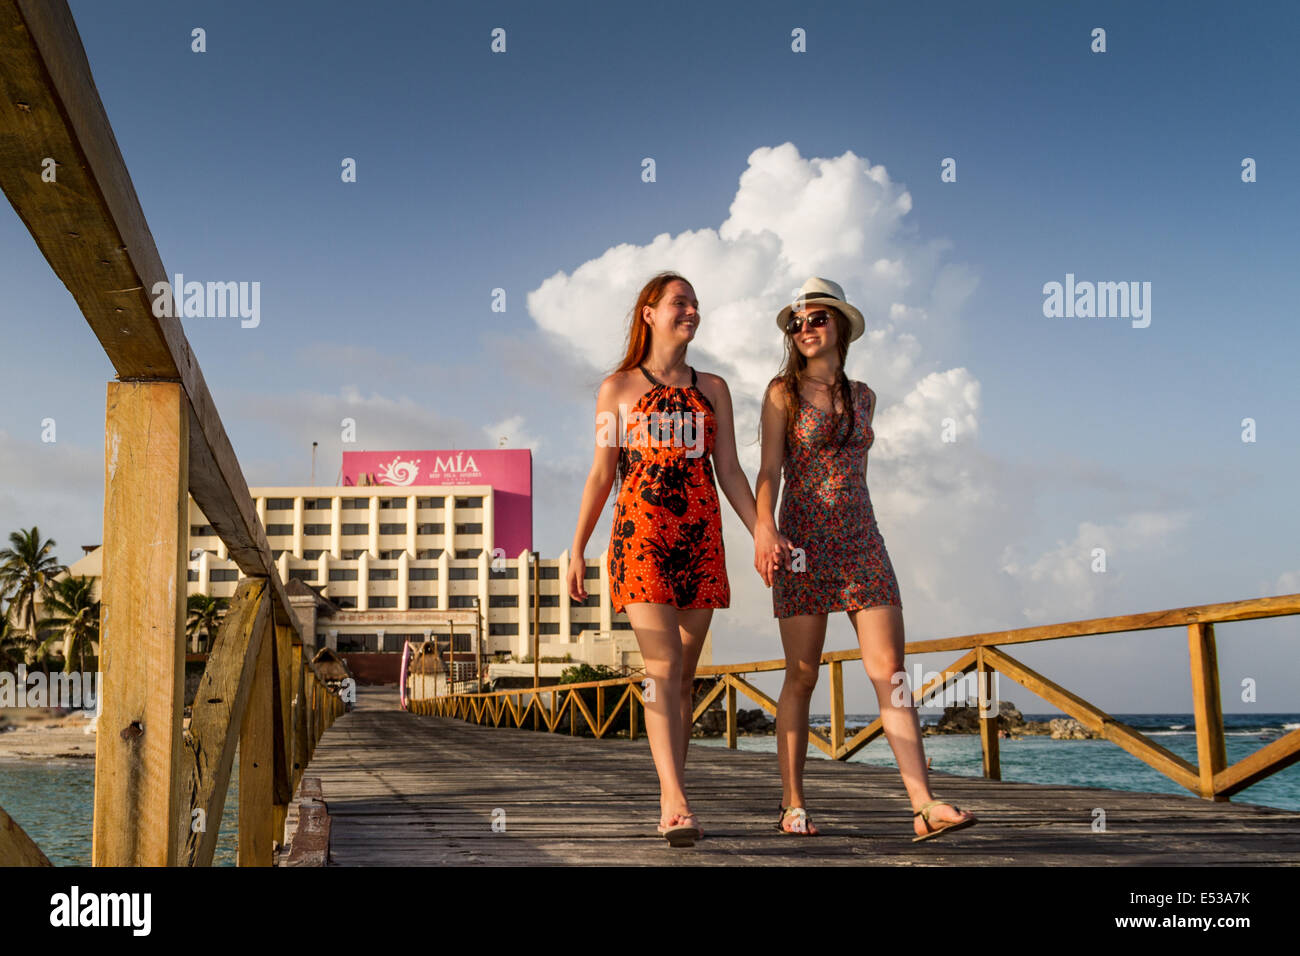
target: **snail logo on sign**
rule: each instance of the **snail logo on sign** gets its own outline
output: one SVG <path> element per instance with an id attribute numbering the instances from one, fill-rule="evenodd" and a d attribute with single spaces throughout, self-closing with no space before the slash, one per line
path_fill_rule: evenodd
<path id="1" fill-rule="evenodd" d="M 420 460 L 403 461 L 395 457 L 392 462 L 380 466 L 378 481 L 381 483 L 400 486 L 409 486 L 418 478 Z"/>

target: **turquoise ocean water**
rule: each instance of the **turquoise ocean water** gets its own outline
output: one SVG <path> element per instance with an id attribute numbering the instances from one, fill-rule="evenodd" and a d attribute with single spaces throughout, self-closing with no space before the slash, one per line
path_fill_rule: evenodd
<path id="1" fill-rule="evenodd" d="M 89 866 L 91 862 L 94 768 L 92 760 L 63 759 L 46 761 L 20 760 L 0 760 L 0 805 L 24 830 L 55 865 Z M 238 801 L 238 761 L 236 757 L 214 858 L 215 865 L 235 866 Z"/>
<path id="2" fill-rule="evenodd" d="M 93 806 L 93 762 L 76 760 L 26 761 L 0 761 L 0 805 L 20 824 L 56 865 L 90 865 Z M 1098 740 L 1053 740 L 1042 737 L 1000 740 L 1001 777 L 1007 781 L 1099 787 L 1187 796 L 1188 792 L 1113 744 Z M 1300 725 L 1300 714 L 1241 715 L 1224 715 L 1228 763 L 1235 762 Z M 1190 762 L 1196 763 L 1194 724 L 1190 714 L 1115 714 L 1123 721 Z M 981 776 L 981 751 L 978 735 L 938 735 L 924 738 L 925 748 L 935 770 L 966 776 Z M 1268 777 L 1231 800 L 1300 812 L 1300 763 Z M 217 847 L 216 865 L 234 865 L 238 788 L 236 759 Z M 887 742 L 881 737 L 851 759 L 876 766 L 896 766 Z M 776 754 L 774 736 L 741 736 L 738 749 Z M 693 746 L 725 747 L 723 738 L 707 738 L 694 741 Z M 876 715 L 847 715 L 849 726 L 869 723 Z M 812 715 L 813 723 L 828 723 L 828 715 Z M 810 758 L 827 759 L 817 749 L 809 747 Z M 1026 715 L 1028 719 L 1046 720 L 1060 715 Z"/>

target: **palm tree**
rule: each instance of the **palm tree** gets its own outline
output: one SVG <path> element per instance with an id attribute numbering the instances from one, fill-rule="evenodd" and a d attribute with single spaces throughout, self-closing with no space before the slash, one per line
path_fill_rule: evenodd
<path id="1" fill-rule="evenodd" d="M 25 663 L 26 659 L 26 640 L 15 625 L 9 620 L 8 607 L 0 613 L 0 668 L 7 670 L 16 669 L 17 665 Z"/>
<path id="2" fill-rule="evenodd" d="M 214 597 L 201 593 L 189 595 L 187 602 L 188 615 L 186 633 L 194 640 L 201 632 L 206 639 L 203 647 L 204 652 L 211 649 L 213 632 L 223 618 L 229 603 L 227 598 Z"/>
<path id="3" fill-rule="evenodd" d="M 52 539 L 41 540 L 38 527 L 34 526 L 29 530 L 12 532 L 8 537 L 12 547 L 0 551 L 0 593 L 13 595 L 8 610 L 15 624 L 26 631 L 30 645 L 39 646 L 36 612 L 36 601 L 47 599 L 53 579 L 66 569 L 53 554 L 55 543 Z"/>
<path id="4" fill-rule="evenodd" d="M 93 598 L 94 579 L 87 576 L 67 576 L 54 581 L 46 601 L 46 608 L 53 614 L 42 622 L 42 631 L 52 629 L 53 633 L 41 643 L 37 653 L 46 651 L 53 642 L 61 638 L 63 642 L 64 672 L 69 674 L 74 670 L 73 663 L 77 662 L 76 670 L 84 671 L 88 649 L 93 657 L 98 655 L 100 612 L 100 602 Z"/>

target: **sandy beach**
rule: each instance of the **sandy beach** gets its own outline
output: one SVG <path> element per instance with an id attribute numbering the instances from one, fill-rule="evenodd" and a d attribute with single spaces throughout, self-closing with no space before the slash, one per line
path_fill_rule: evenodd
<path id="1" fill-rule="evenodd" d="M 0 760 L 11 759 L 47 760 L 60 758 L 77 759 L 94 759 L 96 735 L 91 729 L 92 721 L 83 715 L 83 711 L 70 711 L 54 708 L 6 708 L 0 711 Z"/>

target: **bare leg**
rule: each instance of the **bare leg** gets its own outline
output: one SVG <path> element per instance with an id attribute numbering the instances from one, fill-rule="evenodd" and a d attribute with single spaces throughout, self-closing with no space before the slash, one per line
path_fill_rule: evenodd
<path id="1" fill-rule="evenodd" d="M 693 683 L 695 672 L 713 613 L 713 608 L 679 610 L 678 616 L 682 655 L 681 707 L 683 734 L 682 762 L 684 767 L 690 744 L 693 722 Z"/>
<path id="2" fill-rule="evenodd" d="M 782 807 L 805 807 L 802 780 L 808 744 L 810 699 L 817 682 L 820 668 L 819 664 L 826 632 L 827 614 L 812 614 L 781 619 L 779 625 L 786 658 L 785 677 L 778 703 L 776 722 L 778 757 L 783 789 Z M 809 834 L 817 834 L 817 828 L 810 823 Z M 793 823 L 785 827 L 792 831 Z"/>
<path id="3" fill-rule="evenodd" d="M 626 611 L 639 645 L 649 683 L 645 695 L 645 727 L 661 789 L 661 826 L 672 825 L 674 817 L 685 817 L 691 813 L 684 789 L 684 770 L 685 750 L 682 723 L 683 645 L 681 640 L 678 609 L 670 605 L 643 603 L 628 603 Z"/>
<path id="4" fill-rule="evenodd" d="M 881 606 L 847 612 L 859 639 L 864 667 L 876 693 L 884 732 L 893 752 L 914 811 L 934 798 L 930 790 L 927 769 L 921 738 L 920 722 L 904 672 L 904 629 L 901 609 L 895 606 Z M 930 811 L 931 818 L 938 823 L 958 822 L 972 816 L 967 812 L 959 812 L 949 804 L 941 804 Z M 928 832 L 922 817 L 914 817 L 914 829 L 918 836 Z M 895 675 L 903 675 L 902 681 L 895 680 Z"/>

